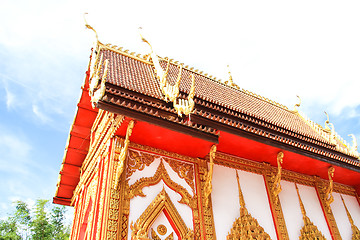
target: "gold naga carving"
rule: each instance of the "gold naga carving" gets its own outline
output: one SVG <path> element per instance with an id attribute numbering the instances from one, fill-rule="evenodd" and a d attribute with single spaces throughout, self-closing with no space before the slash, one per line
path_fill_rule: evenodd
<path id="1" fill-rule="evenodd" d="M 326 188 L 325 186 L 325 196 L 324 203 L 329 214 L 331 211 L 330 204 L 334 201 L 333 194 L 332 196 L 333 188 L 333 180 L 335 168 L 331 166 L 328 170 L 329 184 Z"/>
<path id="2" fill-rule="evenodd" d="M 281 181 L 281 177 L 282 167 L 281 165 L 283 162 L 284 153 L 283 152 L 279 152 L 277 155 L 277 164 L 278 168 L 277 173 L 273 178 L 273 185 L 271 190 L 273 195 L 274 195 L 275 200 L 275 204 L 278 204 L 279 200 L 278 194 L 279 196 L 279 194 L 282 190 L 280 182 Z"/>
<path id="3" fill-rule="evenodd" d="M 131 199 L 136 196 L 146 197 L 142 190 L 145 186 L 150 186 L 155 185 L 161 181 L 159 180 L 163 180 L 167 186 L 168 185 L 171 189 L 175 189 L 182 197 L 179 203 L 187 204 L 190 208 L 194 209 L 196 206 L 196 200 L 197 196 L 195 195 L 192 197 L 188 191 L 183 187 L 172 180 L 171 179 L 166 170 L 162 161 L 161 161 L 153 177 L 145 177 L 141 178 L 129 187 L 128 197 Z"/>
<path id="4" fill-rule="evenodd" d="M 98 39 L 98 35 L 94 28 L 87 23 L 85 16 L 88 13 L 84 13 L 85 28 L 92 30 L 95 34 L 96 38 L 96 43 L 94 48 L 93 49 L 92 58 L 96 56 L 93 55 L 97 54 L 95 59 L 91 61 L 90 68 L 90 77 L 89 82 L 90 80 L 89 89 L 89 94 L 91 97 L 92 106 L 95 107 L 95 104 L 104 96 L 106 87 L 105 86 L 108 70 L 109 61 L 107 58 L 104 63 L 104 68 L 103 67 L 102 69 L 103 61 L 103 56 L 102 54 L 99 61 L 98 57 L 99 57 L 97 52 L 99 51 L 98 47 L 98 43 L 100 43 Z M 101 70 L 103 69 L 103 73 L 101 77 Z M 99 85 L 99 80 L 100 82 L 100 88 Z"/>
<path id="5" fill-rule="evenodd" d="M 193 74 L 191 75 L 192 83 L 189 94 L 187 99 L 178 99 L 180 82 L 181 80 L 182 68 L 181 64 L 180 67 L 176 83 L 174 85 L 170 85 L 167 80 L 168 73 L 170 64 L 170 58 L 167 62 L 167 66 L 165 72 L 161 67 L 159 58 L 153 49 L 151 44 L 144 38 L 140 31 L 140 36 L 143 42 L 147 43 L 150 47 L 151 51 L 150 55 L 155 69 L 156 77 L 159 81 L 160 89 L 164 96 L 166 102 L 170 101 L 173 102 L 173 106 L 177 112 L 180 117 L 184 114 L 185 115 L 189 115 L 194 110 L 195 103 L 193 99 L 195 95 L 195 78 Z"/>
<path id="6" fill-rule="evenodd" d="M 227 236 L 227 240 L 248 239 L 270 240 L 271 238 L 270 237 L 259 224 L 257 220 L 253 217 L 251 215 L 246 208 L 244 199 L 239 180 L 239 178 L 237 170 L 234 171 L 236 171 L 236 175 L 238 187 L 239 194 L 240 212 L 240 217 L 236 219 L 230 232 Z"/>
<path id="7" fill-rule="evenodd" d="M 356 225 L 355 225 L 351 215 L 348 209 L 342 196 L 343 195 L 339 195 L 341 196 L 341 199 L 345 208 L 349 221 L 351 225 L 352 233 L 352 240 L 356 240 L 360 239 L 360 231 Z"/>
<path id="8" fill-rule="evenodd" d="M 120 181 L 120 177 L 124 170 L 124 165 L 128 149 L 129 144 L 130 142 L 129 137 L 131 136 L 133 127 L 134 127 L 134 122 L 135 121 L 131 120 L 128 125 L 125 139 L 122 145 L 121 141 L 116 141 L 115 151 L 118 152 L 119 152 L 117 166 L 116 165 L 115 175 L 115 179 L 114 188 L 116 189 L 118 186 L 118 182 Z"/>
<path id="9" fill-rule="evenodd" d="M 323 235 L 313 223 L 306 214 L 306 211 L 300 196 L 299 190 L 296 183 L 295 182 L 295 186 L 297 193 L 300 205 L 301 210 L 303 217 L 304 225 L 301 229 L 300 231 L 300 235 L 299 240 L 317 239 L 318 240 L 326 240 L 326 239 Z"/>
<path id="10" fill-rule="evenodd" d="M 133 222 L 129 225 L 132 231 L 131 235 L 133 240 L 148 240 L 149 231 L 152 224 L 162 211 L 166 210 L 166 211 L 173 222 L 178 231 L 180 235 L 181 239 L 188 240 L 194 240 L 194 235 L 193 230 L 188 228 L 178 212 L 164 188 L 162 190 L 149 205 L 146 209 L 136 221 L 134 224 Z M 166 239 L 171 239 L 170 237 Z"/>
<path id="11" fill-rule="evenodd" d="M 210 150 L 209 155 L 210 162 L 209 164 L 210 166 L 208 171 L 205 175 L 205 185 L 203 189 L 204 193 L 205 201 L 205 206 L 208 206 L 209 204 L 209 197 L 212 191 L 212 180 L 213 174 L 214 160 L 216 156 L 216 152 L 217 148 L 216 145 L 213 145 Z"/>
<path id="12" fill-rule="evenodd" d="M 194 100 L 193 99 L 195 95 L 195 79 L 193 74 L 191 75 L 192 79 L 192 83 L 191 87 L 190 92 L 187 99 L 178 99 L 178 103 L 175 98 L 175 100 L 173 103 L 174 108 L 176 109 L 179 116 L 181 117 L 183 115 L 181 114 L 188 115 L 193 111 L 195 104 Z"/>
<path id="13" fill-rule="evenodd" d="M 165 97 L 165 101 L 167 102 L 169 101 L 174 102 L 178 96 L 179 94 L 179 89 L 181 78 L 182 70 L 183 66 L 181 64 L 180 66 L 178 76 L 175 85 L 171 85 L 166 82 L 168 81 L 166 81 L 164 86 L 161 86 L 162 91 Z"/>

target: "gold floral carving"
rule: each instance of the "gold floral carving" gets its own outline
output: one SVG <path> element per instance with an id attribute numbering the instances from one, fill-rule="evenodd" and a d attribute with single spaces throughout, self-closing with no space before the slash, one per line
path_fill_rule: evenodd
<path id="1" fill-rule="evenodd" d="M 275 199 L 275 204 L 278 204 L 279 200 L 278 194 L 282 191 L 280 182 L 281 180 L 281 175 L 282 167 L 281 165 L 283 162 L 284 153 L 283 152 L 279 152 L 277 156 L 277 165 L 278 167 L 277 174 L 274 176 L 273 185 L 271 189 Z"/>
<path id="2" fill-rule="evenodd" d="M 216 156 L 216 145 L 213 145 L 210 150 L 209 154 L 210 164 L 209 162 L 210 167 L 208 172 L 205 175 L 205 184 L 203 190 L 205 198 L 205 206 L 208 206 L 209 204 L 209 197 L 212 191 L 212 180 L 213 174 L 214 160 Z"/>
<path id="3" fill-rule="evenodd" d="M 301 229 L 300 231 L 300 235 L 299 239 L 302 240 L 315 239 L 320 240 L 324 240 L 326 239 L 323 235 L 318 229 L 311 221 L 307 215 L 306 216 L 306 211 L 300 196 L 299 190 L 296 183 L 295 184 L 301 210 L 303 217 L 304 225 Z"/>
<path id="4" fill-rule="evenodd" d="M 115 177 L 116 181 L 114 185 L 115 188 L 119 187 L 118 186 L 118 182 L 120 181 L 120 177 L 124 170 L 124 165 L 127 154 L 128 148 L 130 142 L 129 137 L 131 136 L 133 127 L 134 127 L 134 122 L 135 121 L 131 120 L 128 125 L 125 139 L 122 145 L 121 142 L 122 141 L 115 141 L 116 146 L 115 148 L 116 156 L 118 159 L 118 160 L 115 173 Z"/>
<path id="5" fill-rule="evenodd" d="M 193 240 L 193 231 L 187 227 L 165 190 L 164 188 L 155 198 L 146 209 L 135 223 L 131 223 L 130 227 L 132 231 L 132 239 L 149 239 L 148 237 L 150 228 L 155 219 L 156 219 L 163 210 L 166 210 L 169 216 L 173 222 L 179 233 L 181 239 L 188 240 Z"/>
<path id="6" fill-rule="evenodd" d="M 142 189 L 146 186 L 150 186 L 155 185 L 161 181 L 159 180 L 163 180 L 171 189 L 173 189 L 180 194 L 182 198 L 179 202 L 187 205 L 192 209 L 196 207 L 196 196 L 195 194 L 193 198 L 191 196 L 185 188 L 171 180 L 171 179 L 166 170 L 162 161 L 161 161 L 153 177 L 145 177 L 141 178 L 134 183 L 134 184 L 129 187 L 129 199 L 131 199 L 136 196 L 146 197 L 145 196 L 145 195 L 142 191 Z"/>
<path id="7" fill-rule="evenodd" d="M 130 149 L 129 149 L 128 153 L 128 157 L 127 168 L 126 177 L 127 179 L 130 178 L 133 173 L 138 170 L 139 171 L 140 171 L 144 170 L 145 166 L 149 166 L 154 160 L 156 157 L 156 155 L 147 153 L 142 151 L 137 151 Z"/>
<path id="8" fill-rule="evenodd" d="M 343 195 L 340 195 L 344 206 L 350 223 L 351 224 L 352 234 L 352 240 L 356 240 L 360 239 L 360 231 L 356 225 L 355 225 L 351 215 L 348 209 L 342 196 Z"/>
<path id="9" fill-rule="evenodd" d="M 237 170 L 234 171 L 236 171 L 236 175 L 238 186 L 239 193 L 240 213 L 240 217 L 236 219 L 231 230 L 227 237 L 228 240 L 247 239 L 258 239 L 260 240 L 271 239 L 270 237 L 258 223 L 258 221 L 248 213 L 243 196 L 239 180 L 239 178 Z"/>
<path id="10" fill-rule="evenodd" d="M 325 191 L 325 197 L 324 201 L 327 211 L 330 213 L 331 210 L 330 205 L 334 200 L 332 193 L 333 191 L 333 182 L 332 178 L 334 177 L 334 171 L 335 171 L 334 167 L 330 166 L 328 170 L 329 184 L 326 188 Z"/>
<path id="11" fill-rule="evenodd" d="M 168 158 L 164 158 L 164 161 L 168 163 L 171 168 L 177 173 L 179 177 L 185 180 L 188 185 L 192 188 L 193 192 L 194 193 L 195 193 L 194 178 L 194 168 L 193 164 L 189 164 L 184 162 L 177 161 L 173 159 Z"/>

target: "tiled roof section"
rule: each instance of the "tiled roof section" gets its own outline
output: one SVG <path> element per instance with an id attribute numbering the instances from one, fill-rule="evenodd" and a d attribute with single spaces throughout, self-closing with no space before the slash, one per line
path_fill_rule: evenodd
<path id="1" fill-rule="evenodd" d="M 186 98 L 191 88 L 191 75 L 193 74 L 195 78 L 195 110 L 193 115 L 205 116 L 213 121 L 219 121 L 232 126 L 236 126 L 236 120 L 241 118 L 246 121 L 252 122 L 256 129 L 250 130 L 245 127 L 246 131 L 270 138 L 263 130 L 270 129 L 281 137 L 274 140 L 316 153 L 320 150 L 312 149 L 315 145 L 323 149 L 320 152 L 326 149 L 335 152 L 339 152 L 357 159 L 348 150 L 341 149 L 322 132 L 315 128 L 298 113 L 290 110 L 281 105 L 265 99 L 249 92 L 231 87 L 206 76 L 195 72 L 187 68 L 183 68 L 181 78 L 180 89 L 182 98 Z M 152 63 L 148 61 L 110 47 L 102 46 L 100 52 L 104 55 L 103 59 L 109 59 L 109 69 L 106 81 L 115 86 L 126 89 L 160 100 L 165 103 Z M 167 79 L 170 84 L 174 84 L 177 78 L 179 71 L 179 65 L 171 62 L 169 68 Z M 196 106 L 201 106 L 210 111 L 217 112 L 212 116 L 200 111 Z M 296 143 L 292 143 L 287 137 L 295 138 L 307 144 L 303 145 Z M 230 116 L 231 119 L 216 120 L 220 113 Z M 167 64 L 167 59 L 160 59 L 161 66 L 165 71 Z M 175 109 L 166 107 L 166 111 L 176 114 Z M 328 156 L 337 159 L 339 156 Z M 346 158 L 340 157 L 341 159 L 347 162 Z M 351 164 L 358 165 L 357 161 Z M 107 92 L 112 94 L 107 87 Z"/>
<path id="2" fill-rule="evenodd" d="M 180 87 L 180 91 L 189 93 L 191 85 L 191 74 L 195 75 L 195 96 L 204 100 L 237 112 L 240 112 L 283 128 L 314 139 L 318 141 L 330 144 L 308 125 L 302 120 L 300 116 L 286 109 L 270 103 L 256 97 L 246 92 L 232 88 L 226 85 L 213 80 L 209 78 L 186 69 L 184 69 L 182 75 Z M 107 81 L 112 84 L 159 99 L 163 99 L 158 82 L 155 77 L 153 66 L 146 63 L 110 50 L 104 50 L 104 59 L 111 59 L 109 72 Z M 178 65 L 170 64 L 168 76 L 168 80 L 173 85 L 178 75 Z M 166 61 L 162 61 L 161 64 L 164 69 L 166 68 Z"/>

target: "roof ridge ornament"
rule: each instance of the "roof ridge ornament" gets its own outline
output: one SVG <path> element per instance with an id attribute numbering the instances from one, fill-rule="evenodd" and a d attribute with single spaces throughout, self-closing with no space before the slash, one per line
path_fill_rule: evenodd
<path id="1" fill-rule="evenodd" d="M 295 96 L 298 98 L 298 104 L 297 102 L 294 106 L 294 111 L 293 109 L 294 113 L 298 113 L 298 109 L 300 106 L 302 101 L 301 100 L 300 96 L 298 95 Z"/>
<path id="2" fill-rule="evenodd" d="M 237 89 L 240 89 L 240 87 L 236 84 L 233 82 L 233 79 L 231 74 L 230 67 L 231 66 L 227 65 L 228 73 L 229 77 L 228 80 L 224 81 L 225 84 L 231 87 L 233 87 Z"/>
<path id="3" fill-rule="evenodd" d="M 96 31 L 92 26 L 88 24 L 85 16 L 86 15 L 89 13 L 85 12 L 83 16 L 84 18 L 85 23 L 85 27 L 91 30 L 95 33 L 96 41 L 99 42 L 100 42 L 98 38 L 98 35 Z"/>

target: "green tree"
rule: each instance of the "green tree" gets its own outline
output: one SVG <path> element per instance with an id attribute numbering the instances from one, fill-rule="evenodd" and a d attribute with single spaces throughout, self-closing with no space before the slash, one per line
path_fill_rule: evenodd
<path id="1" fill-rule="evenodd" d="M 54 205 L 49 206 L 48 200 L 39 199 L 33 208 L 30 208 L 25 202 L 21 201 L 15 202 L 16 206 L 15 212 L 5 220 L 0 220 L 0 240 L 17 240 L 21 239 L 32 240 L 65 240 L 69 239 L 70 231 L 70 226 L 64 224 L 65 214 L 66 210 L 64 206 L 59 207 Z"/>
<path id="2" fill-rule="evenodd" d="M 18 228 L 16 223 L 13 219 L 9 218 L 6 220 L 0 220 L 0 240 L 20 240 L 21 238 L 21 237 L 18 233 Z"/>

